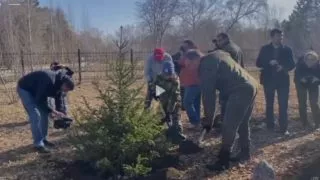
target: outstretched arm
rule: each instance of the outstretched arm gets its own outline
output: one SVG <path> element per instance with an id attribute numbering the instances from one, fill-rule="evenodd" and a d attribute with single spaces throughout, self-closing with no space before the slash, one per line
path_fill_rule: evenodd
<path id="1" fill-rule="evenodd" d="M 206 122 L 203 123 L 206 125 L 210 125 L 213 121 L 213 119 L 215 115 L 215 111 L 216 107 L 215 108 L 216 102 L 216 84 L 217 78 L 218 64 L 218 60 L 212 59 L 215 57 L 207 56 L 202 59 L 199 67 L 200 83 L 203 100 L 204 113 Z"/>

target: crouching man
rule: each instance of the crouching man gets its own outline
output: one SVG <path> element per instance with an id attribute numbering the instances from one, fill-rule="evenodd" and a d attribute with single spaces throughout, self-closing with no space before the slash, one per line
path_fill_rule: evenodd
<path id="1" fill-rule="evenodd" d="M 36 150 L 40 153 L 48 153 L 50 152 L 48 148 L 55 145 L 47 140 L 48 128 L 48 117 L 50 113 L 58 117 L 65 117 L 65 113 L 54 109 L 49 106 L 47 102 L 47 98 L 50 97 L 54 98 L 56 103 L 56 109 L 62 109 L 64 106 L 64 97 L 61 97 L 63 94 L 74 89 L 74 83 L 72 79 L 67 75 L 61 71 L 55 72 L 50 70 L 46 71 L 38 71 L 32 72 L 28 74 L 23 77 L 18 81 L 17 90 L 23 105 L 28 115 L 31 126 L 31 130 L 34 144 Z"/>
<path id="2" fill-rule="evenodd" d="M 307 97 L 309 97 L 309 100 L 314 122 L 315 124 L 315 129 L 320 129 L 320 118 L 319 97 L 320 71 L 320 64 L 319 57 L 317 53 L 313 51 L 309 51 L 300 59 L 296 65 L 294 80 L 296 87 L 299 105 L 299 109 L 300 119 L 304 127 L 307 128 L 312 127 L 308 120 L 307 115 Z"/>
<path id="3" fill-rule="evenodd" d="M 209 170 L 222 171 L 229 168 L 229 161 L 241 161 L 250 159 L 250 141 L 249 120 L 250 120 L 255 98 L 257 93 L 257 88 L 258 84 L 254 78 L 236 62 L 232 58 L 229 54 L 221 50 L 217 50 L 201 58 L 199 69 L 200 84 L 203 95 L 204 116 L 203 125 L 205 127 L 212 127 L 215 114 L 216 96 L 216 89 L 225 97 L 227 97 L 225 117 L 222 123 L 222 146 L 219 153 L 217 163 L 210 165 L 206 165 Z M 231 148 L 234 142 L 237 130 L 239 134 L 239 142 L 241 149 L 240 153 L 235 156 L 237 157 L 230 158 L 230 154 Z M 191 51 L 186 55 L 190 58 L 200 58 L 200 55 L 195 51 Z"/>
<path id="4" fill-rule="evenodd" d="M 161 94 L 159 96 L 160 103 L 165 113 L 165 117 L 162 122 L 166 122 L 169 126 L 168 133 L 167 135 L 171 141 L 175 144 L 179 144 L 187 138 L 183 134 L 183 130 L 181 122 L 181 103 L 180 88 L 180 84 L 178 76 L 174 73 L 174 65 L 172 61 L 168 61 L 163 63 L 163 70 L 161 74 L 157 75 L 154 83 L 153 90 L 158 86 L 164 89 L 164 92 Z"/>
<path id="5" fill-rule="evenodd" d="M 172 62 L 173 64 L 172 57 L 171 58 L 170 54 L 166 53 L 164 49 L 160 48 L 155 48 L 153 54 L 147 59 L 146 60 L 144 66 L 144 75 L 148 85 L 147 93 L 145 101 L 145 109 L 150 109 L 152 101 L 154 98 L 151 89 L 150 89 L 155 80 L 156 76 L 162 72 L 163 68 L 163 63 L 166 62 Z"/>

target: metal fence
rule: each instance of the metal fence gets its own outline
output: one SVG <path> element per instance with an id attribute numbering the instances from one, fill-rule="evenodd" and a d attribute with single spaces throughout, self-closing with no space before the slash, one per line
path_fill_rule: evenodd
<path id="1" fill-rule="evenodd" d="M 5 105 L 15 100 L 15 85 L 19 78 L 32 71 L 43 69 L 49 69 L 50 63 L 56 61 L 68 66 L 75 72 L 74 78 L 76 82 L 90 82 L 95 79 L 100 78 L 98 79 L 104 78 L 107 72 L 113 70 L 109 67 L 110 62 L 117 60 L 118 56 L 118 52 L 82 52 L 79 48 L 76 52 L 52 53 L 26 53 L 22 52 L 16 53 L 0 53 L 0 105 Z M 151 52 L 143 51 L 145 52 L 130 50 L 125 55 L 125 59 L 129 62 L 134 63 L 138 63 L 138 71 L 143 71 L 143 62 Z M 245 62 L 248 68 L 253 65 L 258 52 L 257 50 L 244 50 Z"/>

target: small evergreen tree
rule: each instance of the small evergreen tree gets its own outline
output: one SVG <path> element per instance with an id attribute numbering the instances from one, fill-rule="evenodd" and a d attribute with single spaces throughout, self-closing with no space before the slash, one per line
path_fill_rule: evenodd
<path id="1" fill-rule="evenodd" d="M 118 60 L 111 63 L 111 72 L 108 72 L 108 84 L 102 89 L 98 82 L 94 83 L 102 102 L 101 107 L 93 108 L 85 101 L 86 107 L 80 109 L 76 119 L 79 124 L 75 129 L 71 139 L 73 144 L 76 148 L 77 155 L 85 160 L 94 162 L 97 168 L 108 174 L 115 176 L 122 174 L 133 177 L 147 174 L 151 169 L 150 164 L 153 159 L 160 156 L 165 155 L 170 146 L 166 141 L 163 126 L 158 125 L 161 119 L 158 113 L 144 110 L 144 99 L 142 95 L 142 86 L 137 85 L 138 76 L 135 70 L 135 65 L 125 61 L 125 56 L 126 52 L 122 52 L 128 43 L 122 39 L 122 32 L 119 40 L 115 41 L 119 50 Z"/>

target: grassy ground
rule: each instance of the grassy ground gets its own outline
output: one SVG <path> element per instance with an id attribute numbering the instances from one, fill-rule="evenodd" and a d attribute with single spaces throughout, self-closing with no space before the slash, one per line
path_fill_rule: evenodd
<path id="1" fill-rule="evenodd" d="M 294 134 L 290 137 L 285 138 L 275 133 L 269 132 L 263 129 L 254 129 L 251 136 L 253 143 L 253 159 L 246 164 L 234 167 L 230 170 L 222 174 L 218 175 L 208 171 L 203 167 L 206 163 L 214 162 L 219 147 L 220 139 L 216 138 L 212 135 L 208 135 L 204 152 L 196 154 L 180 157 L 185 167 L 182 171 L 183 175 L 183 179 L 250 179 L 253 167 L 261 160 L 266 160 L 275 168 L 278 179 L 296 179 L 300 173 L 302 179 L 309 179 L 319 171 L 313 169 L 318 167 L 320 163 L 314 161 L 320 158 L 320 132 L 304 131 L 298 121 L 298 109 L 294 85 L 291 86 L 289 105 L 289 110 L 290 124 L 289 129 Z M 54 162 L 58 159 L 62 159 L 71 160 L 73 153 L 72 147 L 67 143 L 66 139 L 68 131 L 58 130 L 50 128 L 50 139 L 56 142 L 58 146 L 51 155 L 40 155 L 32 151 L 31 140 L 31 135 L 28 122 L 26 120 L 26 116 L 20 103 L 16 103 L 9 105 L 1 105 L 0 112 L 0 179 L 20 179 L 24 180 L 35 179 L 54 179 L 61 175 L 61 170 L 57 168 Z M 85 96 L 89 100 L 91 104 L 97 104 L 96 93 L 89 83 L 84 83 L 73 92 L 70 95 L 69 99 L 71 111 L 75 111 L 76 107 L 81 106 L 82 100 L 81 96 Z M 260 86 L 253 117 L 253 124 L 260 124 L 264 113 L 264 99 L 262 90 Z M 186 133 L 192 139 L 196 139 L 200 132 L 191 132 L 186 127 Z M 183 113 L 183 122 L 185 127 L 188 126 L 186 115 Z M 0 98 L 8 98 L 2 92 Z M 257 73 L 252 74 L 257 78 Z M 276 105 L 275 112 L 278 112 Z"/>

